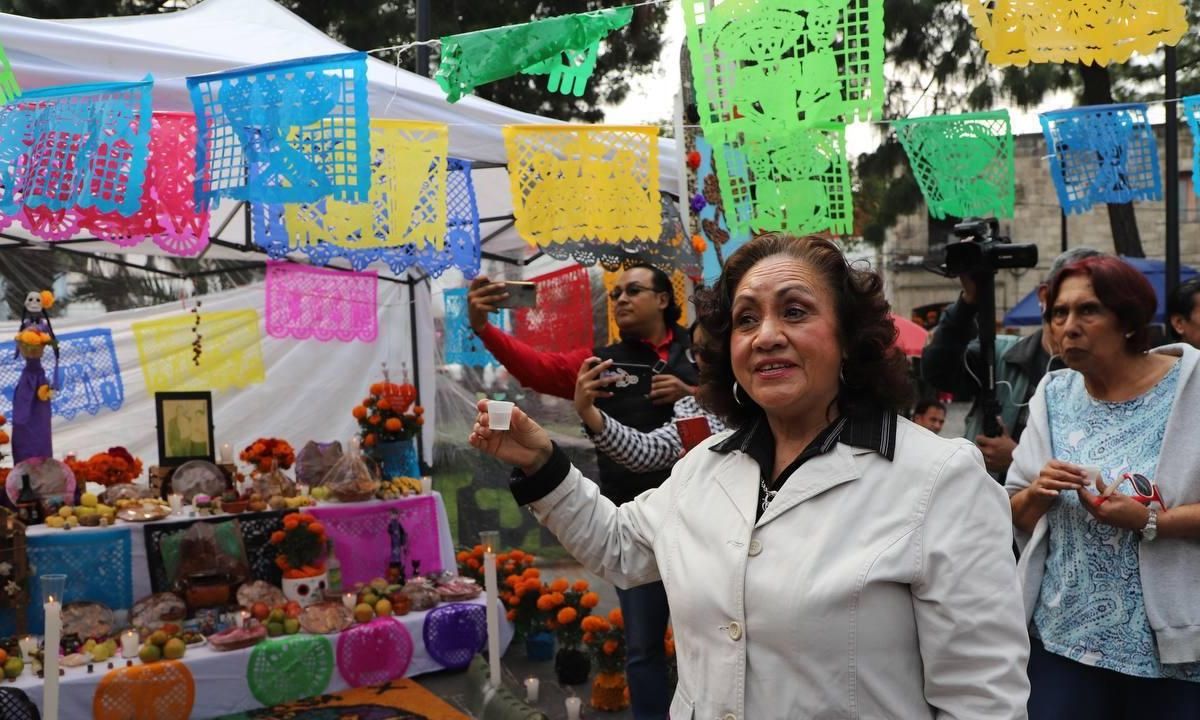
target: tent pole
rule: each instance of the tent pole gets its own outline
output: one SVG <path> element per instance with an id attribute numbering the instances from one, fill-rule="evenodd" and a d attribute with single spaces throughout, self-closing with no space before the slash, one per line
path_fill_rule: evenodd
<path id="1" fill-rule="evenodd" d="M 417 317 L 415 288 L 417 284 L 409 279 L 406 283 L 408 287 L 409 300 L 410 338 L 411 357 L 413 366 L 413 383 L 416 393 L 417 403 L 421 402 L 420 367 L 418 348 L 418 340 L 416 332 Z M 419 438 L 416 444 L 416 448 L 419 467 L 424 464 L 423 444 Z"/>
<path id="2" fill-rule="evenodd" d="M 418 42 L 423 42 L 430 39 L 431 29 L 430 5 L 429 0 L 417 0 L 415 14 L 416 33 Z M 426 45 L 421 45 L 416 47 L 416 63 L 415 72 L 422 77 L 430 77 L 430 48 Z"/>
<path id="3" fill-rule="evenodd" d="M 1179 209 L 1178 128 L 1178 112 L 1177 59 L 1175 46 L 1167 45 L 1165 49 L 1165 97 L 1166 101 L 1165 130 L 1165 184 L 1164 203 L 1166 215 L 1165 222 L 1165 297 L 1169 299 L 1178 287 L 1180 279 Z M 1193 178 L 1196 172 L 1193 168 Z"/>

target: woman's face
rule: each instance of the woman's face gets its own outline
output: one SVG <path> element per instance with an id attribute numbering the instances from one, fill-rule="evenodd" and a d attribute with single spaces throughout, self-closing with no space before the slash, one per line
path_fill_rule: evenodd
<path id="1" fill-rule="evenodd" d="M 837 395 L 842 353 L 833 294 L 822 277 L 806 263 L 786 256 L 774 256 L 760 261 L 749 270 L 734 291 L 730 348 L 733 371 L 738 384 L 772 418 L 804 417 L 819 413 L 821 417 Z"/>
<path id="2" fill-rule="evenodd" d="M 1050 313 L 1050 326 L 1053 342 L 1067 367 L 1083 372 L 1094 367 L 1097 362 L 1102 363 L 1115 359 L 1126 352 L 1126 341 L 1117 316 L 1101 302 L 1095 293 L 1090 278 L 1085 275 L 1073 275 L 1063 281 Z"/>

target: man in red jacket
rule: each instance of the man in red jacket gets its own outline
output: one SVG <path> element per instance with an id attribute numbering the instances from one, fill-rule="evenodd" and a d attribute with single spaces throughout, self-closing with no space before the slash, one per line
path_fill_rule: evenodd
<path id="1" fill-rule="evenodd" d="M 654 368 L 649 393 L 613 393 L 597 400 L 595 406 L 619 422 L 646 433 L 672 420 L 674 402 L 694 393 L 698 378 L 696 366 L 689 360 L 690 336 L 678 323 L 681 315 L 669 276 L 649 264 L 626 268 L 610 292 L 621 340 L 608 346 L 563 352 L 539 352 L 488 323 L 488 313 L 497 311 L 497 304 L 507 297 L 504 285 L 479 276 L 471 283 L 468 295 L 468 318 L 472 328 L 500 364 L 528 389 L 568 399 L 574 398 L 578 376 L 592 358 Z M 670 614 L 662 582 L 657 582 L 618 592 L 625 621 L 627 645 L 627 675 L 635 720 L 666 719 L 672 693 L 662 644 Z M 617 504 L 627 502 L 646 490 L 660 485 L 670 470 L 636 473 L 598 452 L 599 482 L 603 494 Z M 590 306 L 578 310 L 591 313 Z"/>

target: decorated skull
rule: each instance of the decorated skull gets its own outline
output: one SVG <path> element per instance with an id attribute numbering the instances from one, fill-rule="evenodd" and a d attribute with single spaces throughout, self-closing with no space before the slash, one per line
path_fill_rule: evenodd
<path id="1" fill-rule="evenodd" d="M 306 578 L 282 578 L 282 587 L 285 597 L 305 607 L 323 601 L 327 585 L 327 577 L 324 573 L 320 575 Z"/>
<path id="2" fill-rule="evenodd" d="M 42 313 L 44 309 L 41 291 L 29 291 L 24 301 L 24 307 L 27 312 L 33 314 Z"/>

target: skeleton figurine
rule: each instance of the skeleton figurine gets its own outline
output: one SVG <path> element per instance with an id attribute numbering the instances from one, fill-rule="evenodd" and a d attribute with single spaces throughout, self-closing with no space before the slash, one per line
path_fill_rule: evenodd
<path id="1" fill-rule="evenodd" d="M 25 300 L 17 337 L 17 353 L 25 358 L 25 364 L 13 393 L 12 427 L 12 452 L 14 464 L 29 458 L 50 458 L 53 454 L 50 428 L 51 422 L 51 397 L 58 384 L 58 351 L 57 342 L 46 310 L 54 303 L 53 295 L 47 291 L 28 293 Z M 42 356 L 47 344 L 55 354 L 55 381 L 51 385 L 42 364 Z"/>
<path id="2" fill-rule="evenodd" d="M 405 573 L 407 550 L 407 534 L 401 522 L 397 511 L 393 508 L 390 513 L 390 518 L 388 524 L 388 531 L 391 543 L 391 550 L 387 578 L 390 584 L 404 584 L 407 578 Z"/>

